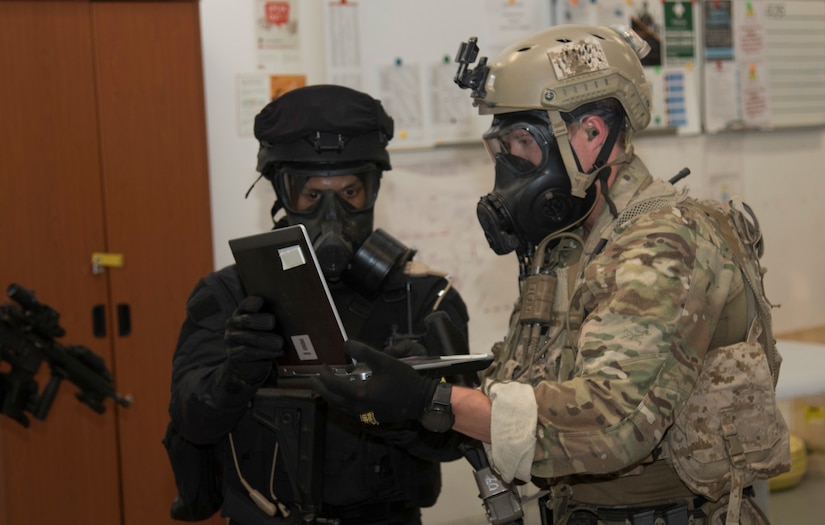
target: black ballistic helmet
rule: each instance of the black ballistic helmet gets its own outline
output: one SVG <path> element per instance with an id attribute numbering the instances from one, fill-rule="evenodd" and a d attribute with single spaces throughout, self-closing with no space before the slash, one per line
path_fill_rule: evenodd
<path id="1" fill-rule="evenodd" d="M 334 85 L 315 85 L 292 90 L 266 105 L 255 118 L 254 133 L 259 142 L 258 171 L 273 184 L 277 197 L 271 212 L 276 226 L 302 223 L 307 230 L 326 278 L 331 281 L 338 281 L 348 269 L 355 254 L 373 232 L 373 210 L 383 171 L 392 169 L 386 147 L 393 135 L 393 121 L 387 114 L 379 101 L 364 93 L 346 87 Z M 321 199 L 308 208 L 296 208 L 296 198 L 307 181 L 316 177 L 335 177 L 344 175 L 355 176 L 361 181 L 366 201 L 357 209 L 335 192 L 325 190 Z M 286 217 L 277 221 L 276 215 L 283 208 Z"/>
<path id="2" fill-rule="evenodd" d="M 373 162 L 383 171 L 391 170 L 390 159 L 386 147 L 393 135 L 394 125 L 379 101 L 364 93 L 343 86 L 331 85 L 314 85 L 296 89 L 288 92 L 271 102 L 255 117 L 254 134 L 260 145 L 257 170 L 271 181 L 277 168 L 284 163 L 330 163 Z"/>

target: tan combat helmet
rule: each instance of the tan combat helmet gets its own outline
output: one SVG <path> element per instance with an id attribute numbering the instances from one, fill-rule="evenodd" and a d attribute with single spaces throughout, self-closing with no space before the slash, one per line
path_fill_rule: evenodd
<path id="1" fill-rule="evenodd" d="M 580 172 L 572 156 L 566 136 L 567 130 L 559 112 L 570 112 L 587 103 L 609 98 L 617 99 L 627 114 L 629 126 L 637 132 L 647 127 L 651 119 L 651 91 L 640 61 L 649 51 L 649 46 L 632 29 L 616 26 L 559 25 L 536 33 L 507 47 L 488 64 L 484 57 L 474 70 L 467 70 L 467 64 L 475 60 L 477 49 L 474 39 L 462 45 L 456 60 L 462 63 L 455 80 L 460 87 L 473 89 L 472 97 L 482 116 L 529 110 L 547 110 L 570 177 L 573 195 L 583 197 L 595 177 Z"/>

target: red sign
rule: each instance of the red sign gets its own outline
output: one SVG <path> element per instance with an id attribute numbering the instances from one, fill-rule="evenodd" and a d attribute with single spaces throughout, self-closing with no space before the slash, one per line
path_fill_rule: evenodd
<path id="1" fill-rule="evenodd" d="M 290 4 L 287 2 L 267 2 L 265 5 L 265 10 L 266 22 L 271 25 L 280 26 L 289 22 L 289 18 Z"/>

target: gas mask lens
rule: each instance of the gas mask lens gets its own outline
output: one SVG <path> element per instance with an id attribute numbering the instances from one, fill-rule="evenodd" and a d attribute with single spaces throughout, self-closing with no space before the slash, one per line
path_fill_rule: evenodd
<path id="1" fill-rule="evenodd" d="M 379 171 L 373 163 L 350 166 L 342 166 L 320 169 L 317 165 L 310 168 L 294 167 L 283 167 L 276 177 L 276 188 L 281 201 L 290 213 L 301 215 L 314 214 L 330 194 L 334 194 L 337 200 L 347 212 L 357 212 L 371 210 L 374 205 L 378 189 Z"/>
<path id="2" fill-rule="evenodd" d="M 492 159 L 497 162 L 506 162 L 511 164 L 516 173 L 526 174 L 531 173 L 544 165 L 551 141 L 548 125 L 541 122 L 530 122 L 538 120 L 530 114 L 534 112 L 518 113 L 508 117 L 495 117 L 492 126 L 483 136 L 485 146 Z M 533 117 L 526 121 L 523 116 Z"/>

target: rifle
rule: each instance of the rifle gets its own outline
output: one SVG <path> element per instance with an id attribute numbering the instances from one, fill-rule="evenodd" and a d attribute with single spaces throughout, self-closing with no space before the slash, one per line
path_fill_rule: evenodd
<path id="1" fill-rule="evenodd" d="M 480 492 L 479 496 L 482 500 L 486 510 L 487 520 L 491 525 L 524 525 L 524 515 L 521 499 L 516 488 L 505 483 L 491 468 L 483 445 L 478 440 L 468 440 L 458 446 L 474 470 L 474 476 Z"/>
<path id="2" fill-rule="evenodd" d="M 0 306 L 0 362 L 5 361 L 11 365 L 10 371 L 0 373 L 0 411 L 25 427 L 29 427 L 29 419 L 24 412 L 28 412 L 37 419 L 45 420 L 62 381 L 66 378 L 78 388 L 77 399 L 99 413 L 105 412 L 104 399 L 111 396 L 120 406 L 129 407 L 133 401 L 130 395 L 124 396 L 118 394 L 114 388 L 112 376 L 103 359 L 83 345 L 63 346 L 54 339 L 65 335 L 65 330 L 59 325 L 59 313 L 47 305 L 37 301 L 33 292 L 16 284 L 10 284 L 6 294 L 18 304 L 6 303 Z M 50 366 L 50 379 L 41 392 L 34 377 L 44 360 Z"/>

